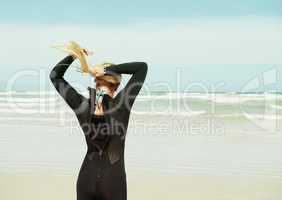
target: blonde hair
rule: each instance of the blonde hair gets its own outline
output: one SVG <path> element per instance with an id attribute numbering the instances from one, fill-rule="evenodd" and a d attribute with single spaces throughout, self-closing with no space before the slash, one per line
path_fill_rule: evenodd
<path id="1" fill-rule="evenodd" d="M 119 85 L 121 81 L 122 77 L 122 75 L 120 74 L 115 74 L 111 75 L 105 74 L 107 75 L 103 75 L 103 76 L 99 78 L 102 79 L 113 84 L 115 84 Z M 106 68 L 110 66 L 114 66 L 116 64 L 110 63 L 104 63 L 102 64 L 104 68 Z"/>
<path id="2" fill-rule="evenodd" d="M 86 53 L 84 49 L 80 47 L 81 46 L 77 43 L 73 41 L 70 41 L 70 42 L 63 46 L 53 46 L 53 47 L 64 51 L 75 56 L 75 57 L 79 59 L 81 65 L 79 70 L 77 70 L 84 74 L 90 74 L 90 70 L 91 66 L 88 63 L 86 57 Z M 98 78 L 101 80 L 105 80 L 105 81 L 118 86 L 120 84 L 122 76 L 119 74 L 107 75 L 107 74 L 100 77 Z M 105 68 L 106 68 L 115 64 L 112 63 L 105 62 L 101 65 Z"/>

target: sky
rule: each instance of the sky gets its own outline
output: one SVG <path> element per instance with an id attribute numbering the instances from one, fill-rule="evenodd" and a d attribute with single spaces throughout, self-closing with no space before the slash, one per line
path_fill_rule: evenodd
<path id="1" fill-rule="evenodd" d="M 201 17 L 205 16 L 212 17 L 241 16 L 248 15 L 265 16 L 280 17 L 282 14 L 282 4 L 281 0 L 196 0 L 177 0 L 173 1 L 153 0 L 144 0 L 140 1 L 132 0 L 107 0 L 109 1 L 95 0 L 68 1 L 56 0 L 42 1 L 34 0 L 18 1 L 13 0 L 9 1 L 1 2 L 1 12 L 0 17 L 3 22 L 32 22 L 42 24 L 48 24 L 65 22 L 70 23 L 85 23 L 91 25 L 103 23 L 111 24 L 116 23 L 122 24 L 126 22 L 133 22 L 136 20 L 148 20 L 161 18 L 176 19 L 194 17 Z"/>
<path id="2" fill-rule="evenodd" d="M 230 0 L 166 1 L 154 0 L 132 1 L 127 0 L 115 1 L 90 0 L 84 1 L 30 1 L 1 1 L 0 24 L 1 59 L 0 66 L 6 70 L 0 75 L 1 85 L 0 90 L 6 90 L 8 82 L 14 79 L 15 74 L 32 69 L 38 74 L 44 74 L 46 78 L 53 65 L 65 56 L 63 53 L 51 48 L 52 45 L 63 44 L 71 40 L 77 41 L 83 46 L 94 51 L 96 55 L 88 59 L 93 63 L 107 61 L 118 63 L 130 61 L 146 61 L 149 66 L 149 72 L 146 81 L 148 87 L 158 89 L 158 83 L 165 81 L 173 90 L 177 90 L 177 73 L 181 72 L 181 90 L 195 82 L 203 84 L 207 87 L 222 82 L 226 85 L 221 90 L 232 91 L 238 91 L 249 80 L 275 68 L 277 73 L 277 82 L 280 89 L 282 84 L 281 68 L 282 60 L 282 0 L 276 0 Z M 30 77 L 18 78 L 14 88 L 19 88 L 25 90 L 38 88 L 36 76 Z M 89 78 L 83 78 L 72 69 L 67 75 L 70 80 L 76 81 L 89 82 Z"/>

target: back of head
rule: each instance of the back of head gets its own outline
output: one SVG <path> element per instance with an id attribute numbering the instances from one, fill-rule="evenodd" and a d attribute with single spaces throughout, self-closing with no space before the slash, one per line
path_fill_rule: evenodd
<path id="1" fill-rule="evenodd" d="M 120 84 L 122 77 L 122 75 L 117 73 L 107 73 L 103 76 L 105 80 L 114 84 Z M 114 66 L 116 64 L 110 63 L 103 63 L 104 68 L 106 68 L 110 66 Z"/>
<path id="2" fill-rule="evenodd" d="M 113 73 L 106 73 L 106 74 L 100 77 L 99 77 L 95 79 L 101 82 L 104 82 L 106 85 L 108 82 L 108 87 L 110 87 L 114 90 L 116 90 L 120 84 L 122 77 L 122 75 L 121 74 Z M 106 68 L 110 66 L 111 66 L 115 65 L 111 63 L 103 63 L 104 68 Z"/>

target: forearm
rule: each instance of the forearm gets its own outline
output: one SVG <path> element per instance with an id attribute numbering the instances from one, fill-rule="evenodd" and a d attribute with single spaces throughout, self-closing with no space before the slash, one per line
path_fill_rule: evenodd
<path id="1" fill-rule="evenodd" d="M 51 70 L 50 77 L 51 81 L 58 92 L 72 109 L 73 109 L 76 114 L 80 114 L 80 107 L 81 103 L 85 100 L 85 97 L 80 94 L 63 78 L 64 74 L 70 65 L 75 59 L 76 58 L 71 55 L 69 55 L 62 60 Z"/>
<path id="2" fill-rule="evenodd" d="M 75 59 L 72 55 L 69 55 L 66 57 L 58 63 L 55 66 L 51 71 L 50 74 L 50 78 L 52 82 L 57 79 L 62 78 L 63 78 L 64 75 L 66 71 L 71 64 Z"/>
<path id="3" fill-rule="evenodd" d="M 144 62 L 129 62 L 127 63 L 118 64 L 112 65 L 110 66 L 105 69 L 105 72 L 111 74 L 109 73 L 115 72 L 113 73 L 126 74 L 134 74 L 140 71 L 146 71 L 147 69 L 147 64 Z"/>

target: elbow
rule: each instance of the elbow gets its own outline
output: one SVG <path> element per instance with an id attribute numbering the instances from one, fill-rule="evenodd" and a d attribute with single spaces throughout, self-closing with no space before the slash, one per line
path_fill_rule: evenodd
<path id="1" fill-rule="evenodd" d="M 144 72 L 147 72 L 148 70 L 148 66 L 146 62 L 141 62 L 141 65 Z"/>
<path id="2" fill-rule="evenodd" d="M 53 82 L 56 80 L 57 76 L 56 72 L 53 70 L 52 70 L 49 75 L 49 79 Z"/>

